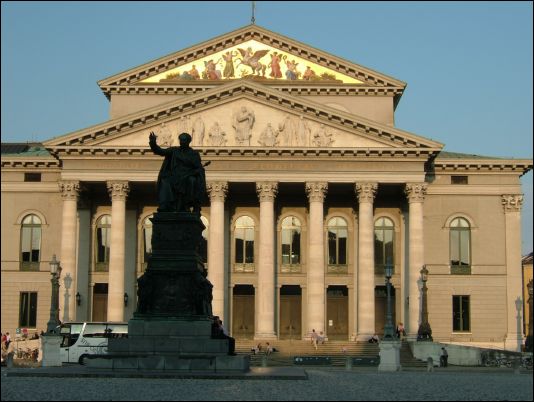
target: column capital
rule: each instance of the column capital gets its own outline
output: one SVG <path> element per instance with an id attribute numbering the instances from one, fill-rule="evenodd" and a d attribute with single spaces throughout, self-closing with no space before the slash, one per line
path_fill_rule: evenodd
<path id="1" fill-rule="evenodd" d="M 210 198 L 210 202 L 216 201 L 220 201 L 224 202 L 227 194 L 228 188 L 228 183 L 223 181 L 209 181 L 206 185 L 207 191 Z"/>
<path id="2" fill-rule="evenodd" d="M 80 192 L 80 182 L 78 181 L 61 181 L 59 182 L 58 183 L 59 189 L 61 193 L 61 197 L 65 200 L 77 200 L 78 197 Z"/>
<path id="3" fill-rule="evenodd" d="M 358 199 L 360 203 L 365 202 L 370 202 L 372 203 L 375 197 L 378 186 L 378 184 L 373 182 L 364 182 L 355 184 L 355 189 Z"/>
<path id="4" fill-rule="evenodd" d="M 523 201 L 523 195 L 521 194 L 511 194 L 513 195 L 507 194 L 509 195 L 501 195 L 501 202 L 503 206 L 505 214 L 507 212 L 520 212 L 522 207 Z"/>
<path id="5" fill-rule="evenodd" d="M 427 183 L 406 183 L 405 188 L 405 193 L 407 197 L 409 202 L 423 202 L 426 194 L 427 188 L 428 187 Z"/>
<path id="6" fill-rule="evenodd" d="M 309 202 L 323 202 L 328 190 L 328 182 L 306 182 L 305 187 Z"/>
<path id="7" fill-rule="evenodd" d="M 125 181 L 107 181 L 107 188 L 112 201 L 117 200 L 126 200 L 130 190 L 129 182 Z"/>
<path id="8" fill-rule="evenodd" d="M 269 201 L 274 201 L 278 192 L 278 182 L 256 182 L 256 188 L 257 194 L 260 202 Z"/>

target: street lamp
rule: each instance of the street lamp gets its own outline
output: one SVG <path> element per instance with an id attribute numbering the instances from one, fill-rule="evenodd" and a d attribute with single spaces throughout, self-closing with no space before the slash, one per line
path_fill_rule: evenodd
<path id="1" fill-rule="evenodd" d="M 52 334 L 56 332 L 56 327 L 60 325 L 59 316 L 59 279 L 61 271 L 60 262 L 56 260 L 56 255 L 54 254 L 49 264 L 50 268 L 52 289 L 51 299 L 50 318 L 47 324 L 47 333 Z"/>
<path id="2" fill-rule="evenodd" d="M 533 352 L 533 319 L 532 321 L 533 313 L 533 280 L 531 279 L 527 285 L 529 297 L 528 301 L 529 319 L 528 329 L 527 336 L 525 343 L 525 348 L 527 352 Z"/>
<path id="3" fill-rule="evenodd" d="M 428 321 L 427 300 L 427 288 L 426 283 L 428 279 L 428 271 L 425 264 L 423 267 L 420 272 L 423 284 L 422 289 L 422 316 L 421 323 L 418 330 L 417 341 L 433 341 L 431 327 Z"/>
<path id="4" fill-rule="evenodd" d="M 384 328 L 384 339 L 388 339 L 392 340 L 396 338 L 396 335 L 394 329 L 393 323 L 392 323 L 391 304 L 390 290 L 391 286 L 390 280 L 392 276 L 393 270 L 393 266 L 388 258 L 384 268 L 386 280 L 387 294 L 387 303 L 386 322 Z"/>

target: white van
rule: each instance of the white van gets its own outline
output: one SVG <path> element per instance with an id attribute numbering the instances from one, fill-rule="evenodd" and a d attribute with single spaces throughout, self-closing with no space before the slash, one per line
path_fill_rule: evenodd
<path id="1" fill-rule="evenodd" d="M 113 338 L 128 337 L 128 324 L 121 322 L 72 322 L 62 324 L 59 329 L 60 334 L 63 338 L 60 348 L 60 355 L 62 363 L 78 363 L 82 364 L 83 357 L 87 355 L 100 354 L 107 354 L 108 339 Z"/>

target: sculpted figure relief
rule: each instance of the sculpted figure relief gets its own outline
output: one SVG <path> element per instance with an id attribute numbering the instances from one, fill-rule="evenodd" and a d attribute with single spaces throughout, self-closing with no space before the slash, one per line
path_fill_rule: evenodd
<path id="1" fill-rule="evenodd" d="M 313 137 L 313 145 L 320 147 L 329 147 L 335 141 L 330 137 L 332 137 L 332 133 L 328 132 L 324 124 L 321 124 L 319 128 L 314 132 Z"/>
<path id="2" fill-rule="evenodd" d="M 272 128 L 271 123 L 268 123 L 267 126 L 262 132 L 258 141 L 259 144 L 266 147 L 273 147 L 278 144 L 278 140 L 277 138 L 279 133 Z"/>
<path id="3" fill-rule="evenodd" d="M 186 133 L 179 134 L 179 138 L 180 147 L 171 147 L 164 149 L 158 146 L 156 142 L 157 136 L 151 131 L 149 138 L 149 143 L 150 147 L 155 154 L 165 157 L 159 173 L 157 184 L 158 200 L 159 205 L 158 212 L 190 212 L 191 207 L 194 213 L 200 214 L 200 207 L 201 203 L 206 196 L 206 186 L 204 165 L 202 165 L 199 152 L 192 149 L 189 145 L 192 139 L 190 135 Z"/>
<path id="4" fill-rule="evenodd" d="M 281 145 L 288 146 L 293 146 L 295 141 L 296 133 L 296 129 L 295 123 L 291 116 L 287 115 L 282 123 L 280 123 L 278 127 L 281 134 L 281 138 L 280 139 Z"/>
<path id="5" fill-rule="evenodd" d="M 193 124 L 192 131 L 192 136 L 194 145 L 198 146 L 202 146 L 203 144 L 204 137 L 205 131 L 205 126 L 203 121 L 201 117 L 197 117 L 194 122 Z"/>
<path id="6" fill-rule="evenodd" d="M 224 146 L 226 143 L 226 134 L 221 128 L 218 123 L 219 122 L 215 122 L 210 129 L 208 134 L 209 138 L 208 140 L 208 144 L 212 146 Z"/>
<path id="7" fill-rule="evenodd" d="M 158 139 L 159 137 L 160 139 L 160 143 L 163 145 L 167 146 L 171 146 L 172 144 L 172 135 L 168 126 L 165 125 L 165 123 L 162 123 L 159 129 Z"/>
<path id="8" fill-rule="evenodd" d="M 235 130 L 235 137 L 237 145 L 250 145 L 251 131 L 255 121 L 255 117 L 254 112 L 250 110 L 246 107 L 242 106 L 239 111 L 235 112 L 233 118 L 233 126 Z"/>

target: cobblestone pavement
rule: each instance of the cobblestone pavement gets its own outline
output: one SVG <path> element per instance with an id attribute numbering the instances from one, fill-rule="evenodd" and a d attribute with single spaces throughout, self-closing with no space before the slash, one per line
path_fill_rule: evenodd
<path id="1" fill-rule="evenodd" d="M 378 372 L 370 369 L 349 371 L 321 368 L 307 368 L 308 380 L 239 380 L 183 379 L 109 378 L 59 378 L 37 377 L 6 377 L 6 368 L 2 368 L 1 393 L 1 400 L 139 400 L 311 400 L 452 400 L 533 400 L 533 372 L 516 374 L 512 371 L 448 371 L 442 370 L 429 373 L 422 371 L 406 371 L 391 373 Z"/>

